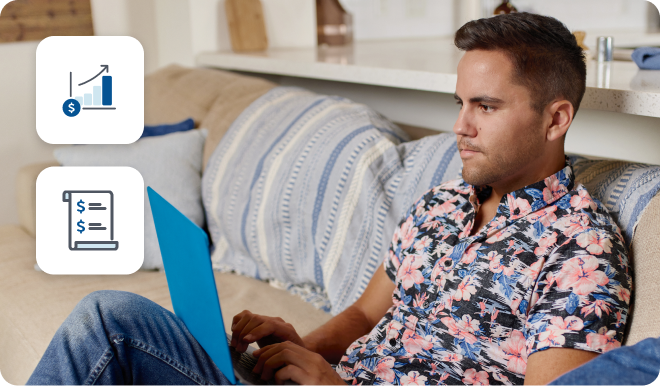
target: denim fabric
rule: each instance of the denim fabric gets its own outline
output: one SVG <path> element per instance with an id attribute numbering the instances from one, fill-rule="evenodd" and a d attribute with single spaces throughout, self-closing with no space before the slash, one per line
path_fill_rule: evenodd
<path id="1" fill-rule="evenodd" d="M 660 338 L 648 338 L 631 346 L 625 346 L 609 351 L 556 379 L 549 385 L 647 385 L 657 379 L 660 372 Z"/>
<path id="2" fill-rule="evenodd" d="M 230 384 L 225 377 L 190 333 L 182 321 L 172 313 L 148 299 L 132 293 L 120 291 L 96 291 L 81 300 L 57 331 L 46 351 L 27 383 L 32 384 L 179 384 Z"/>

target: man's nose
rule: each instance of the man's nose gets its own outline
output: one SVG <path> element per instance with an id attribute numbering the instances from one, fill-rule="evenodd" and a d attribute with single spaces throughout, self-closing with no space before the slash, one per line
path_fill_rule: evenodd
<path id="1" fill-rule="evenodd" d="M 472 114 L 467 107 L 463 106 L 460 111 L 456 122 L 453 128 L 453 132 L 458 135 L 461 135 L 471 137 L 475 136 L 477 132 L 476 127 L 474 123 L 474 118 Z"/>

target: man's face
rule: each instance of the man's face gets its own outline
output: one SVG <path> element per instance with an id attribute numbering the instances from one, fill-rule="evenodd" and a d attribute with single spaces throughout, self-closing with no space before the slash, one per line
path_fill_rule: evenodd
<path id="1" fill-rule="evenodd" d="M 472 50 L 465 53 L 458 66 L 458 77 L 455 96 L 461 109 L 453 130 L 457 135 L 458 146 L 463 163 L 463 179 L 468 183 L 477 186 L 499 184 L 507 186 L 535 171 L 529 169 L 536 167 L 538 159 L 543 153 L 545 138 L 541 117 L 531 106 L 531 96 L 527 89 L 513 81 L 514 69 L 510 59 L 501 51 Z"/>

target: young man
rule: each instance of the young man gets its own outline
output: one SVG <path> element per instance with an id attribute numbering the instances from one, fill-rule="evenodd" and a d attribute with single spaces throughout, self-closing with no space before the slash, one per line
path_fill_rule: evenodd
<path id="1" fill-rule="evenodd" d="M 280 382 L 290 379 L 300 384 L 387 383 L 487 384 L 491 383 L 544 384 L 622 343 L 631 287 L 626 250 L 618 228 L 604 208 L 574 178 L 563 149 L 564 137 L 584 95 L 586 70 L 582 52 L 570 32 L 556 19 L 521 13 L 469 22 L 456 33 L 455 44 L 466 52 L 459 64 L 455 98 L 461 109 L 454 127 L 463 164 L 463 180 L 450 181 L 427 192 L 413 205 L 393 236 L 390 252 L 359 301 L 303 339 L 283 320 L 242 312 L 232 320 L 233 345 L 241 352 L 252 342 L 259 343 L 257 371 Z M 226 380 L 176 316 L 138 295 L 103 291 L 84 298 L 58 332 L 28 383 L 162 383 L 222 382 Z"/>

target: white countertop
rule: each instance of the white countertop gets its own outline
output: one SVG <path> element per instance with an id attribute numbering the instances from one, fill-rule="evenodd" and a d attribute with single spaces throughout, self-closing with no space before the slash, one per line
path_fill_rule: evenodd
<path id="1" fill-rule="evenodd" d="M 197 58 L 197 65 L 232 70 L 373 85 L 454 94 L 456 81 L 456 67 L 463 53 L 456 49 L 451 38 L 424 39 L 381 41 L 363 41 L 342 47 L 322 47 L 290 49 L 270 49 L 264 52 L 248 53 L 221 52 L 200 54 Z M 655 117 L 660 117 L 660 71 L 639 70 L 634 62 L 614 61 L 609 67 L 599 66 L 597 62 L 591 60 L 588 64 L 587 87 L 581 108 L 592 109 Z M 660 34 L 645 35 L 644 44 L 660 44 Z"/>

